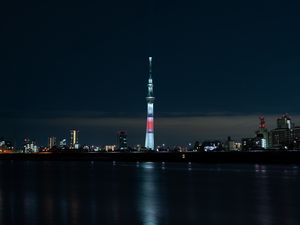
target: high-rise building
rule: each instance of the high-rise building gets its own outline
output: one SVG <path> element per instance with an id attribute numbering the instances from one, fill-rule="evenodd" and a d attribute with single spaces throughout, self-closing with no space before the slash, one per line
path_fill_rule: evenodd
<path id="1" fill-rule="evenodd" d="M 300 139 L 300 126 L 295 126 L 294 129 L 294 138 Z"/>
<path id="2" fill-rule="evenodd" d="M 293 148 L 299 150 L 300 148 L 300 126 L 295 126 L 294 129 L 293 136 L 294 140 L 293 141 L 293 146 L 294 144 Z"/>
<path id="3" fill-rule="evenodd" d="M 272 148 L 287 149 L 291 147 L 293 140 L 293 133 L 294 125 L 291 121 L 291 118 L 286 114 L 281 117 L 277 119 L 277 128 L 272 130 L 270 133 L 271 144 Z"/>
<path id="4" fill-rule="evenodd" d="M 56 147 L 56 137 L 49 137 L 48 140 L 48 145 L 49 149 L 52 149 L 55 145 Z"/>
<path id="5" fill-rule="evenodd" d="M 291 121 L 291 118 L 286 114 L 281 117 L 277 119 L 277 128 L 280 129 L 292 129 L 294 125 L 293 124 Z"/>
<path id="6" fill-rule="evenodd" d="M 127 135 L 125 131 L 121 131 L 118 133 L 119 143 L 119 147 L 118 145 L 119 150 L 123 151 L 128 149 L 127 140 Z"/>
<path id="7" fill-rule="evenodd" d="M 79 136 L 79 131 L 74 129 L 75 130 L 71 130 L 70 133 L 70 149 L 79 149 L 79 144 L 78 140 Z"/>
<path id="8" fill-rule="evenodd" d="M 149 76 L 148 83 L 147 88 L 148 86 L 148 93 L 146 98 L 147 104 L 147 124 L 146 128 L 145 147 L 149 150 L 155 150 L 154 145 L 154 101 L 155 99 L 153 95 L 153 90 L 152 71 L 152 57 L 149 57 Z"/>
<path id="9" fill-rule="evenodd" d="M 270 132 L 271 136 L 270 137 L 272 142 L 272 148 L 283 149 L 288 149 L 291 143 L 292 143 L 291 136 L 291 132 L 289 129 L 285 128 L 276 128 L 278 129 L 274 129 Z"/>
<path id="10" fill-rule="evenodd" d="M 266 129 L 266 125 L 265 118 L 263 117 L 259 117 L 260 122 L 259 127 L 259 128 L 256 132 L 256 139 L 257 147 L 260 148 L 266 149 L 269 148 L 269 133 L 267 127 Z"/>
<path id="11" fill-rule="evenodd" d="M 248 151 L 255 150 L 257 149 L 256 142 L 255 138 L 242 138 L 241 143 L 241 147 L 242 151 Z"/>
<path id="12" fill-rule="evenodd" d="M 65 149 L 67 145 L 67 140 L 66 139 L 62 139 L 59 143 L 59 147 L 63 149 Z"/>
<path id="13" fill-rule="evenodd" d="M 239 143 L 231 139 L 230 135 L 227 139 L 227 141 L 225 143 L 225 150 L 230 151 L 239 151 L 241 148 L 241 143 Z"/>

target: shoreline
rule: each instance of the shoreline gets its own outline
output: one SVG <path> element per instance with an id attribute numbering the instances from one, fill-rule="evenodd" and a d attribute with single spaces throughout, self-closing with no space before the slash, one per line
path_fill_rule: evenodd
<path id="1" fill-rule="evenodd" d="M 300 163 L 300 151 L 273 151 L 271 152 L 123 152 L 107 152 L 71 153 L 52 153 L 48 152 L 44 153 L 4 153 L 0 154 L 0 160 L 26 160 L 33 161 L 99 161 L 134 162 L 184 162 L 207 163 L 247 163 L 270 164 L 296 164 Z"/>

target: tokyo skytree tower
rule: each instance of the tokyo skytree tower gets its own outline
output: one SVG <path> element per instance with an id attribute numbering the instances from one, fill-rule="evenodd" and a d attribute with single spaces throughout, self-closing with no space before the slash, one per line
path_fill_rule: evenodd
<path id="1" fill-rule="evenodd" d="M 154 101 L 155 99 L 153 95 L 153 90 L 152 71 L 152 57 L 149 57 L 149 76 L 148 83 L 147 88 L 148 86 L 148 93 L 146 98 L 147 104 L 147 125 L 146 129 L 145 146 L 148 150 L 155 150 L 154 143 Z"/>

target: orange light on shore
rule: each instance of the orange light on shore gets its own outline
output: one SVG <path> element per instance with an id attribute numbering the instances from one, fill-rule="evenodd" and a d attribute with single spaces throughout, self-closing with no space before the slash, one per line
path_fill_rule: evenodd
<path id="1" fill-rule="evenodd" d="M 5 154 L 9 153 L 13 153 L 13 150 L 7 149 L 0 149 L 0 153 L 7 153 Z"/>

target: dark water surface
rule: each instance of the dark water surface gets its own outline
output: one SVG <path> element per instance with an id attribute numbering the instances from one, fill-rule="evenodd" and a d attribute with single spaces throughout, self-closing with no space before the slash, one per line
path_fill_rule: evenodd
<path id="1" fill-rule="evenodd" d="M 26 224 L 35 225 L 70 224 L 79 225 L 83 224 L 100 225 L 110 224 L 151 225 L 169 224 L 174 225 L 208 225 L 213 224 L 244 225 L 300 225 L 300 180 L 299 167 L 295 165 L 284 166 L 240 165 L 211 165 L 172 163 L 130 163 L 80 162 L 41 162 L 19 161 L 0 161 L 0 225 L 16 224 L 21 225 Z"/>

